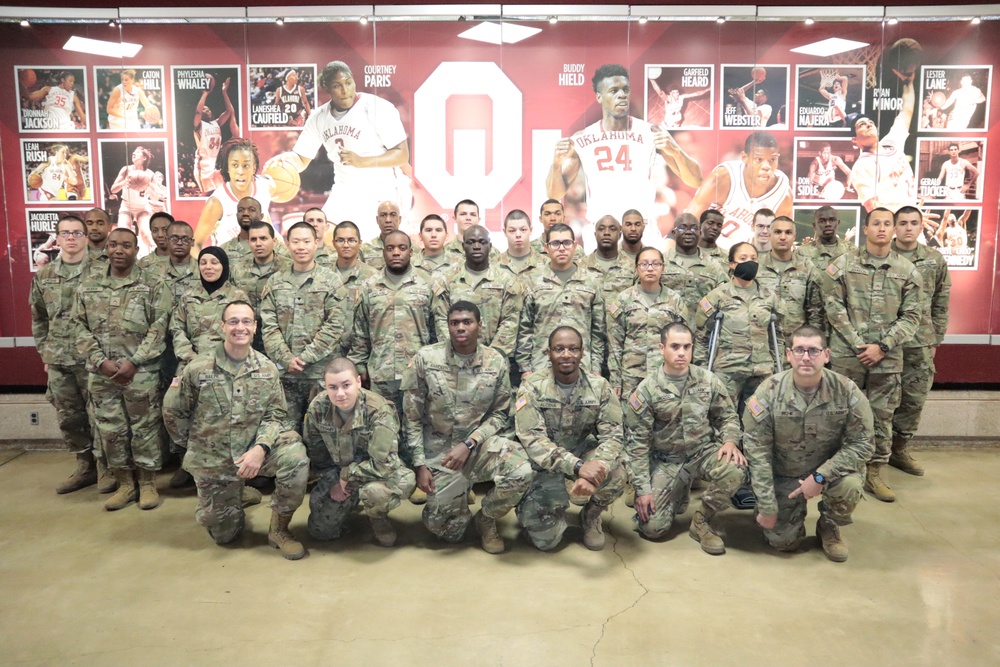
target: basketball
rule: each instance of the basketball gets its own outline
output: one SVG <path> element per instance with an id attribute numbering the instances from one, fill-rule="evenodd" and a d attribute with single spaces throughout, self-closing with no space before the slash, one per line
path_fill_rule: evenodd
<path id="1" fill-rule="evenodd" d="M 822 189 L 821 197 L 823 200 L 832 201 L 844 199 L 845 188 L 844 184 L 836 180 L 832 180 Z"/>
<path id="2" fill-rule="evenodd" d="M 893 70 L 901 79 L 907 79 L 915 73 L 923 61 L 923 51 L 920 43 L 911 38 L 901 38 L 894 43 L 883 56 L 883 65 L 885 69 Z"/>
<path id="3" fill-rule="evenodd" d="M 37 82 L 37 75 L 33 69 L 27 69 L 20 72 L 20 84 L 25 88 L 31 89 Z"/>
<path id="4" fill-rule="evenodd" d="M 931 105 L 935 108 L 941 108 L 947 99 L 947 95 L 942 91 L 936 91 L 930 96 L 930 101 Z"/>
<path id="5" fill-rule="evenodd" d="M 647 67 L 647 75 L 648 79 L 652 80 L 656 80 L 661 76 L 662 72 L 662 67 Z"/>
<path id="6" fill-rule="evenodd" d="M 751 74 L 752 78 L 755 83 L 759 83 L 763 82 L 766 78 L 766 72 L 765 68 L 759 67 L 755 67 L 751 69 Z"/>
<path id="7" fill-rule="evenodd" d="M 274 186 L 272 190 L 271 200 L 276 203 L 287 203 L 298 193 L 301 182 L 299 173 L 294 168 L 287 164 L 279 161 L 266 168 L 263 174 L 272 178 L 274 182 Z"/>
<path id="8" fill-rule="evenodd" d="M 158 107 L 151 105 L 144 109 L 142 116 L 149 125 L 157 125 L 161 123 L 162 117 Z"/>

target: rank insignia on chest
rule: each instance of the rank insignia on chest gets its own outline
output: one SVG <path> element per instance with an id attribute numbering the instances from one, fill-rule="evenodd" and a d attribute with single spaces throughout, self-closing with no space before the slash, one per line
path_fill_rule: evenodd
<path id="1" fill-rule="evenodd" d="M 522 396 L 515 402 L 515 411 L 519 411 L 522 408 L 527 404 L 527 396 Z"/>
<path id="2" fill-rule="evenodd" d="M 765 406 L 759 403 L 756 398 L 751 398 L 749 402 L 746 405 L 754 417 L 760 417 L 765 410 Z"/>

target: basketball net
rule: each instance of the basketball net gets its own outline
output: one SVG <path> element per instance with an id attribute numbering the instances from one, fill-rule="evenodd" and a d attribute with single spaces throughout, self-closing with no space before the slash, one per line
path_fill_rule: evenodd
<path id="1" fill-rule="evenodd" d="M 881 56 L 882 50 L 881 44 L 875 44 L 831 56 L 834 63 L 842 65 L 866 65 L 866 82 L 869 89 L 877 87 L 878 83 L 878 63 Z"/>

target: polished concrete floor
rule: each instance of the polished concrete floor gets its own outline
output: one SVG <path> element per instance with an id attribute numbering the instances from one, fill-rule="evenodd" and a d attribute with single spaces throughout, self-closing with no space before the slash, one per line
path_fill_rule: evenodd
<path id="1" fill-rule="evenodd" d="M 193 521 L 194 497 L 186 492 L 170 492 L 159 510 L 104 512 L 94 487 L 61 497 L 51 490 L 73 467 L 67 454 L 0 451 L 0 652 L 1 665 L 320 665 L 327 666 L 648 665 L 999 665 L 1000 656 L 1000 450 L 920 452 L 929 474 L 917 479 L 892 470 L 889 477 L 901 499 L 895 504 L 864 501 L 844 534 L 851 546 L 850 561 L 839 565 L 826 560 L 813 539 L 810 551 L 787 557 L 766 549 L 747 512 L 728 511 L 717 521 L 726 536 L 728 554 L 709 557 L 686 535 L 691 512 L 680 518 L 666 543 L 646 543 L 632 530 L 631 511 L 619 502 L 605 524 L 610 539 L 604 552 L 587 552 L 573 527 L 564 546 L 554 553 L 538 553 L 520 537 L 512 515 L 502 521 L 509 552 L 493 557 L 479 549 L 473 537 L 457 548 L 438 543 L 420 526 L 418 509 L 407 503 L 392 515 L 400 527 L 401 545 L 388 551 L 374 546 L 365 519 L 354 519 L 352 534 L 334 544 L 313 544 L 305 561 L 288 562 L 265 544 L 269 511 L 264 505 L 249 509 L 250 531 L 232 548 L 217 547 Z M 292 523 L 296 534 L 304 536 L 305 506 Z M 814 533 L 815 504 L 807 528 Z"/>

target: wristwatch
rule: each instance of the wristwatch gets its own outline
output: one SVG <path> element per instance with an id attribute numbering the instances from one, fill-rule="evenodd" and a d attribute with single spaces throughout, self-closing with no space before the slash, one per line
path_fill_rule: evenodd
<path id="1" fill-rule="evenodd" d="M 476 445 L 476 443 L 470 438 L 471 439 L 466 439 L 463 443 L 468 450 L 473 450 Z"/>
<path id="2" fill-rule="evenodd" d="M 819 472 L 814 472 L 812 476 L 815 481 L 820 485 L 824 485 L 826 481 L 825 477 Z"/>
<path id="3" fill-rule="evenodd" d="M 887 345 L 883 342 L 879 342 L 878 345 L 883 354 L 887 354 L 888 353 L 890 349 L 888 345 Z"/>
<path id="4" fill-rule="evenodd" d="M 573 469 L 574 476 L 579 476 L 579 473 L 582 468 L 585 462 L 581 459 L 582 460 L 578 460 Z"/>

